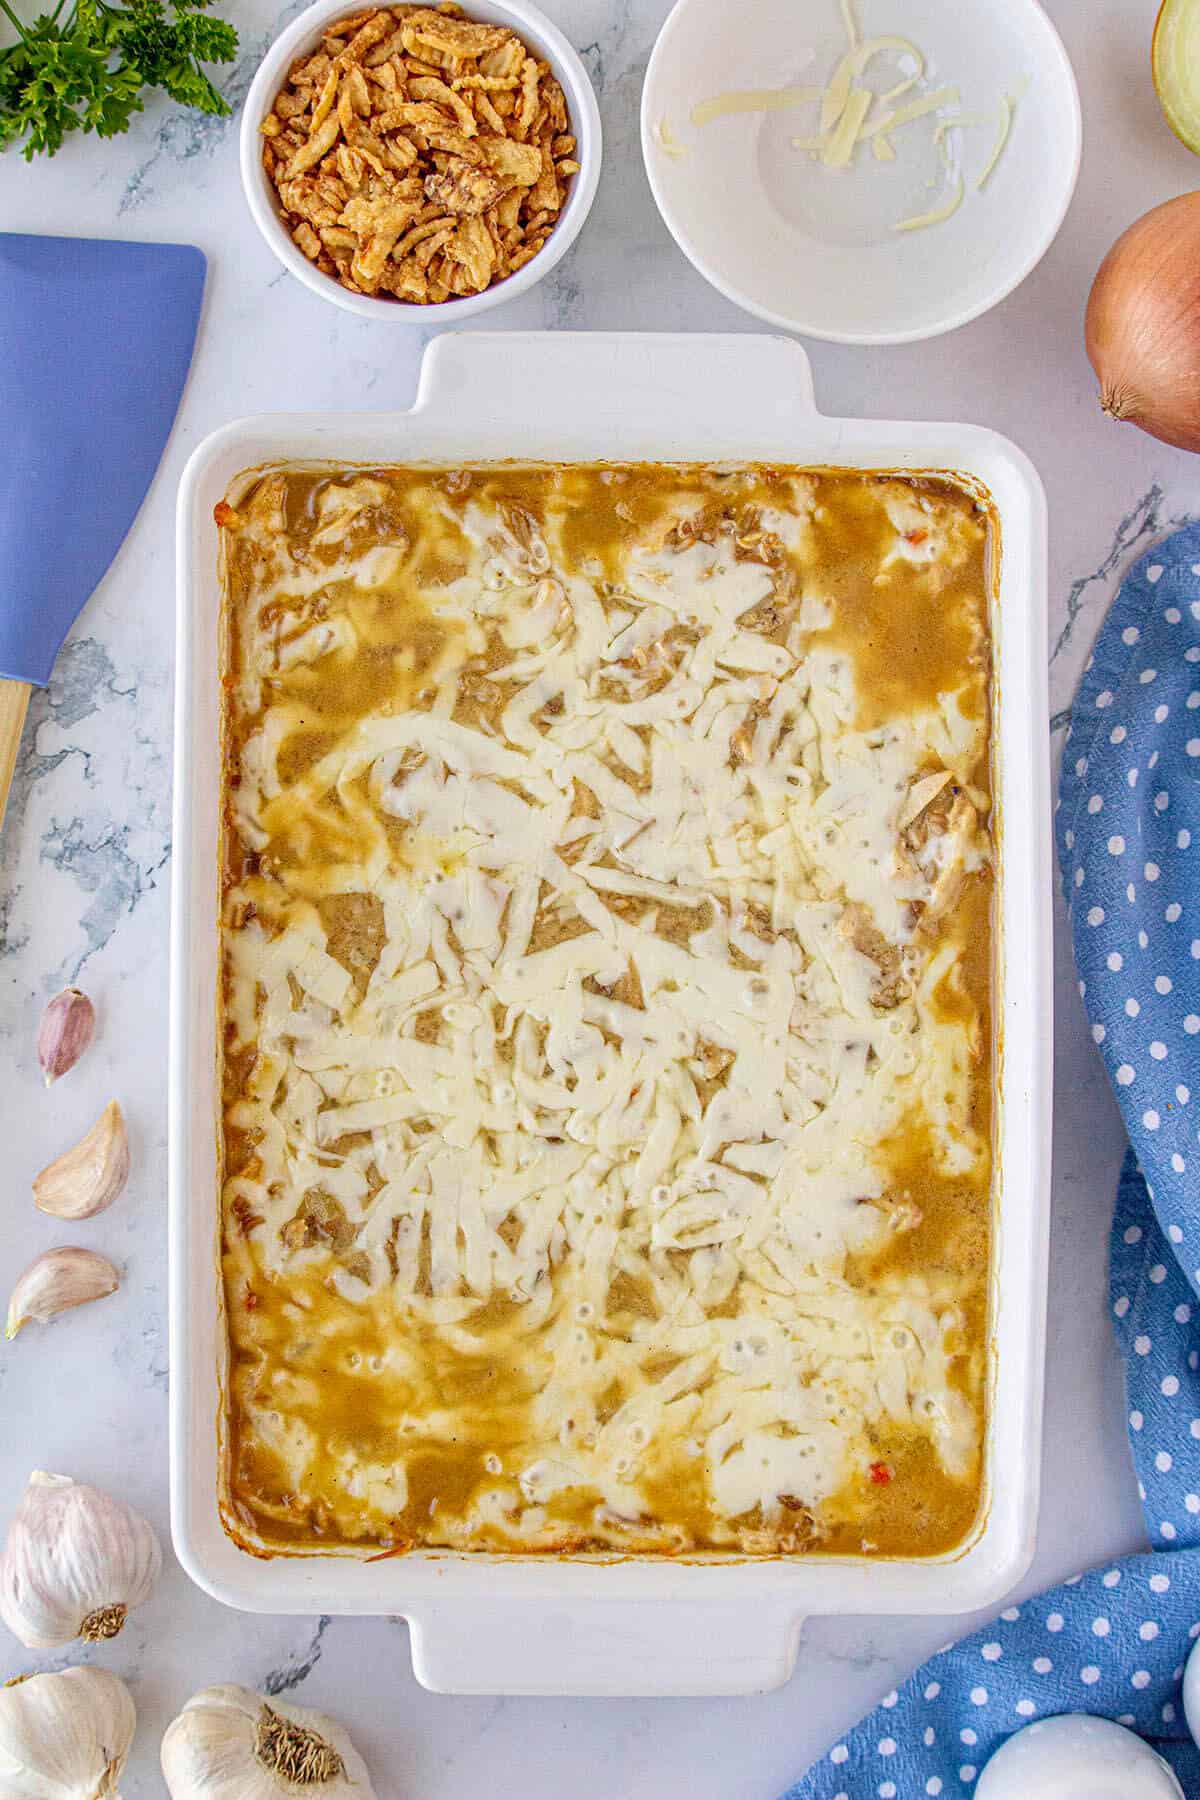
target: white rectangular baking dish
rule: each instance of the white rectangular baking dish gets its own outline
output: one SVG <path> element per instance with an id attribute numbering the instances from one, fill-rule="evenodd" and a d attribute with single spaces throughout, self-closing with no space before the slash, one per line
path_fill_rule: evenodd
<path id="1" fill-rule="evenodd" d="M 972 425 L 832 420 L 816 412 L 807 357 L 797 344 L 770 336 L 555 334 L 446 335 L 428 346 L 412 411 L 338 416 L 274 415 L 233 422 L 210 437 L 188 462 L 179 493 L 170 1118 L 172 1528 L 177 1555 L 194 1580 L 226 1604 L 261 1612 L 403 1615 L 409 1621 L 417 1679 L 439 1692 L 637 1695 L 731 1694 L 766 1690 L 788 1679 L 803 1618 L 814 1613 L 953 1613 L 996 1602 L 1025 1571 L 1033 1550 L 1040 1453 L 1049 1200 L 1051 1086 L 1049 796 L 1046 672 L 1046 522 L 1043 489 L 1029 461 L 1006 439 Z M 1002 560 L 993 628 L 997 675 L 998 809 L 1002 830 L 998 1017 L 1002 1035 L 992 1342 L 984 1522 L 963 1552 L 942 1560 L 575 1561 L 425 1553 L 374 1563 L 339 1555 L 257 1558 L 234 1546 L 218 1520 L 218 1422 L 223 1341 L 216 1258 L 217 1150 L 216 1036 L 219 767 L 218 571 L 213 507 L 237 472 L 279 458 L 374 463 L 503 459 L 776 460 L 797 464 L 962 470 L 988 486 L 1001 518 Z"/>

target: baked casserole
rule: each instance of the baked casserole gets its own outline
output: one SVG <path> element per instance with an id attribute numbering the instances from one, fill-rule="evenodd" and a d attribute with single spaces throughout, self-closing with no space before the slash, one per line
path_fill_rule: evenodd
<path id="1" fill-rule="evenodd" d="M 222 1517 L 235 1540 L 258 1551 L 457 1549 L 571 1554 L 940 1555 L 962 1545 L 979 1513 L 987 1360 L 994 1067 L 989 608 L 997 529 L 987 496 L 957 477 L 744 465 L 507 465 L 342 469 L 296 465 L 247 473 L 218 508 L 225 587 L 222 1248 L 228 1338 Z"/>

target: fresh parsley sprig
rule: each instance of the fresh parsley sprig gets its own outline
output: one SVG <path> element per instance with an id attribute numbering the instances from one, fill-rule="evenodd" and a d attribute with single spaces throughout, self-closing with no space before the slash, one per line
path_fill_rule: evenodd
<path id="1" fill-rule="evenodd" d="M 178 102 L 211 114 L 228 115 L 230 108 L 201 65 L 231 61 L 237 50 L 237 33 L 228 22 L 206 15 L 212 0 L 169 0 L 130 0 L 127 5 L 109 5 L 103 0 L 65 0 L 25 26 L 6 0 L 0 0 L 0 10 L 18 34 L 16 43 L 0 50 L 0 151 L 23 140 L 27 160 L 39 152 L 54 155 L 68 133 L 78 130 L 109 138 L 127 130 L 134 114 L 143 109 L 145 88 L 160 88 Z"/>

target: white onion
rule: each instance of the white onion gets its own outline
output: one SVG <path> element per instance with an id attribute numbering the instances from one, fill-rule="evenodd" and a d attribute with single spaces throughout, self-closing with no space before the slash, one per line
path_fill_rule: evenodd
<path id="1" fill-rule="evenodd" d="M 1158 206 L 1130 227 L 1116 242 L 1099 269 L 1089 300 L 1086 318 L 1086 351 L 1101 383 L 1101 406 L 1113 419 L 1129 421 L 1165 443 L 1200 452 L 1200 192 L 1192 192 Z"/>

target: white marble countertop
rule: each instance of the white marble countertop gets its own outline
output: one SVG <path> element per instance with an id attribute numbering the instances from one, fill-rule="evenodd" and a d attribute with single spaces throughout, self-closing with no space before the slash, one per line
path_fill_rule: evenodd
<path id="1" fill-rule="evenodd" d="M 281 273 L 248 219 L 237 184 L 235 126 L 153 106 L 125 139 L 75 142 L 52 162 L 0 158 L 0 216 L 6 229 L 193 240 L 210 258 L 209 287 L 193 371 L 178 424 L 147 506 L 63 652 L 49 690 L 35 697 L 4 834 L 0 889 L 0 1141 L 8 1143 L 0 1288 L 58 1234 L 29 1201 L 29 1178 L 117 1095 L 130 1121 L 136 1170 L 125 1198 L 85 1233 L 125 1269 L 118 1296 L 0 1349 L 0 1518 L 10 1513 L 32 1465 L 69 1472 L 126 1493 L 167 1532 L 165 1285 L 166 1028 L 174 486 L 196 441 L 230 416 L 259 410 L 407 406 L 426 334 L 362 322 L 329 308 Z M 289 1693 L 343 1716 L 375 1772 L 380 1799 L 463 1800 L 481 1794 L 645 1800 L 686 1793 L 691 1800 L 771 1799 L 845 1726 L 951 1633 L 945 1619 L 811 1621 L 791 1684 L 766 1698 L 718 1702 L 459 1699 L 428 1695 L 414 1681 L 402 1622 L 237 1616 L 201 1594 L 169 1559 L 158 1593 L 99 1659 L 131 1679 L 143 1721 L 123 1791 L 132 1800 L 162 1793 L 156 1749 L 164 1723 L 196 1686 L 227 1679 Z M 1162 124 L 1147 73 L 1154 0 L 1047 0 L 1075 63 L 1083 96 L 1086 146 L 1080 190 L 1059 240 L 1033 277 L 989 317 L 932 344 L 874 351 L 811 346 L 819 402 L 827 412 L 979 420 L 1011 435 L 1033 455 L 1047 484 L 1051 513 L 1052 706 L 1062 709 L 1122 568 L 1174 520 L 1200 513 L 1200 464 L 1101 417 L 1080 337 L 1089 280 L 1113 237 L 1151 204 L 1197 184 L 1200 167 Z M 1141 1544 L 1140 1515 L 1123 1431 L 1121 1375 L 1103 1306 L 1106 1236 L 1123 1135 L 1078 1005 L 1060 907 L 1057 970 L 1056 1146 L 1043 1513 L 1032 1590 L 1082 1564 Z M 596 208 L 579 244 L 543 287 L 486 318 L 488 328 L 754 329 L 687 266 L 659 221 L 642 172 L 635 118 L 643 68 L 669 0 L 543 0 L 588 61 L 605 119 L 606 159 Z M 32 1053 L 42 1003 L 67 980 L 80 980 L 98 1001 L 101 1032 L 87 1066 L 45 1095 Z M 225 0 L 244 42 L 230 90 L 240 98 L 262 47 L 285 17 L 271 0 Z M 0 1675 L 72 1660 L 28 1657 L 6 1640 Z"/>

